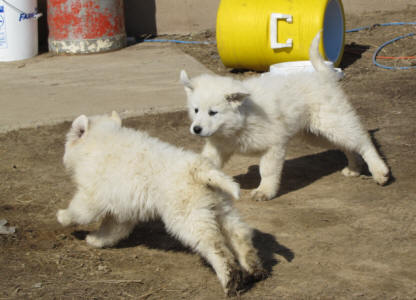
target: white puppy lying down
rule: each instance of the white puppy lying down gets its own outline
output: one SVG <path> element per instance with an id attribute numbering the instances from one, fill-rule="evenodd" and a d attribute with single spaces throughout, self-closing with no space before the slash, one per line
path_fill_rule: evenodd
<path id="1" fill-rule="evenodd" d="M 226 77 L 207 75 L 201 75 L 190 80 L 185 71 L 181 71 L 181 79 L 187 95 L 189 115 L 192 121 L 190 132 L 207 138 L 203 152 L 216 166 L 221 167 L 233 153 L 261 156 L 259 167 L 261 178 L 260 186 L 251 193 L 254 200 L 268 200 L 276 196 L 280 183 L 280 179 L 288 142 L 296 133 L 311 141 L 317 141 L 321 144 L 328 144 L 341 148 L 345 153 L 349 164 L 343 171 L 344 176 L 359 176 L 361 167 L 356 153 L 360 154 L 366 162 L 375 181 L 382 185 L 388 181 L 389 169 L 380 157 L 344 93 L 337 82 L 338 76 L 326 66 L 318 51 L 320 35 L 318 34 L 313 41 L 310 50 L 310 59 L 317 72 L 292 74 L 284 76 L 267 76 L 252 78 L 241 81 Z"/>
<path id="2" fill-rule="evenodd" d="M 160 217 L 164 223 L 168 232 L 199 253 L 212 265 L 226 293 L 233 294 L 240 288 L 243 280 L 241 268 L 258 279 L 265 274 L 252 242 L 252 229 L 241 220 L 237 212 L 232 206 L 231 198 L 239 198 L 239 186 L 231 178 L 215 168 L 209 160 L 195 153 L 178 148 L 149 136 L 145 133 L 121 126 L 121 119 L 114 111 L 111 117 L 103 116 L 88 118 L 83 115 L 75 119 L 67 136 L 63 160 L 66 167 L 72 174 L 78 189 L 68 208 L 57 211 L 57 219 L 64 226 L 75 224 L 87 224 L 97 220 L 104 219 L 98 231 L 90 233 L 86 239 L 87 243 L 95 247 L 111 246 L 129 235 L 137 223 Z"/>

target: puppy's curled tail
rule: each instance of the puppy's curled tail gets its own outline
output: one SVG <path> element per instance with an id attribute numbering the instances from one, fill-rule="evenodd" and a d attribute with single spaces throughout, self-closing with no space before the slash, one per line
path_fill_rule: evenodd
<path id="1" fill-rule="evenodd" d="M 320 30 L 314 38 L 311 44 L 309 51 L 309 57 L 312 64 L 314 68 L 318 73 L 319 74 L 330 77 L 336 77 L 338 76 L 335 71 L 327 65 L 326 66 L 325 61 L 319 52 L 319 46 L 322 30 Z"/>
<path id="2" fill-rule="evenodd" d="M 207 167 L 207 163 L 197 167 L 193 169 L 192 174 L 196 181 L 214 188 L 217 188 L 231 195 L 234 199 L 238 200 L 240 196 L 240 187 L 238 183 L 233 180 L 230 176 L 228 176 L 221 171 L 217 169 L 210 164 Z"/>

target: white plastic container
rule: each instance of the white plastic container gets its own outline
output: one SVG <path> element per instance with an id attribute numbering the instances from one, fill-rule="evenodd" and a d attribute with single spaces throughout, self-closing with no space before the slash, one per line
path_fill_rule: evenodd
<path id="1" fill-rule="evenodd" d="M 41 15 L 37 9 L 37 0 L 0 0 L 0 61 L 12 61 L 26 59 L 34 56 L 38 54 L 38 19 Z"/>
<path id="2" fill-rule="evenodd" d="M 311 62 L 309 61 L 294 61 L 292 62 L 288 62 L 275 64 L 270 66 L 269 73 L 267 74 L 274 75 L 287 75 L 300 72 L 304 73 L 308 73 L 315 72 L 315 70 Z M 344 75 L 341 69 L 339 68 L 334 68 L 333 62 L 329 61 L 325 61 L 325 63 L 329 68 L 333 69 L 338 79 L 341 79 Z"/>

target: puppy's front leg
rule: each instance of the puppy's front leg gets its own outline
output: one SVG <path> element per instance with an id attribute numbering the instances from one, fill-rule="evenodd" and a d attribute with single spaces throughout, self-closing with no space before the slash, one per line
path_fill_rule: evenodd
<path id="1" fill-rule="evenodd" d="M 225 163 L 227 162 L 233 152 L 226 150 L 228 147 L 217 147 L 212 141 L 208 140 L 207 140 L 202 151 L 202 155 L 210 160 L 216 167 L 221 168 L 222 168 Z"/>
<path id="2" fill-rule="evenodd" d="M 257 201 L 262 201 L 269 200 L 276 196 L 278 190 L 280 185 L 280 179 L 285 157 L 285 145 L 278 145 L 270 148 L 261 158 L 259 168 L 261 179 L 259 187 L 251 193 L 252 198 Z"/>
<path id="3" fill-rule="evenodd" d="M 82 191 L 78 191 L 73 198 L 69 205 L 67 209 L 62 209 L 58 210 L 57 215 L 57 219 L 60 224 L 64 226 L 67 226 L 75 224 L 88 224 L 92 222 L 97 219 L 99 210 L 91 205 L 88 197 Z"/>

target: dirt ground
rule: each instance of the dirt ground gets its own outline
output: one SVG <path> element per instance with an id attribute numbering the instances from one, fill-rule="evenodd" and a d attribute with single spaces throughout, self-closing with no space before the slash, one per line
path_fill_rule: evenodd
<path id="1" fill-rule="evenodd" d="M 359 115 L 391 168 L 393 178 L 387 186 L 379 187 L 366 175 L 356 178 L 345 178 L 339 171 L 347 164 L 342 152 L 309 146 L 296 139 L 291 143 L 284 169 L 281 191 L 276 199 L 260 203 L 251 200 L 248 193 L 259 184 L 258 159 L 235 156 L 225 167 L 226 172 L 235 176 L 242 186 L 242 199 L 235 204 L 246 221 L 256 229 L 254 243 L 270 274 L 268 278 L 251 286 L 239 297 L 248 299 L 416 299 L 416 121 L 416 70 L 390 71 L 372 66 L 371 57 L 377 45 L 404 33 L 415 32 L 415 26 L 379 27 L 346 35 L 346 50 L 342 64 L 345 74 L 343 85 Z M 70 123 L 60 125 L 15 131 L 0 135 L 0 217 L 16 228 L 16 234 L 0 235 L 0 299 L 221 299 L 226 298 L 213 271 L 202 259 L 168 235 L 160 222 L 140 224 L 129 238 L 112 249 L 92 249 L 85 244 L 85 234 L 97 226 L 62 228 L 55 219 L 56 210 L 66 206 L 74 192 L 74 187 L 62 165 L 64 138 Z M 204 141 L 189 134 L 189 122 L 184 112 L 148 115 L 125 120 L 125 125 L 142 130 L 176 145 L 199 151 Z M 177 45 L 217 73 L 243 77 L 251 76 L 256 73 L 230 70 L 222 66 L 214 45 Z M 364 16 L 347 18 L 347 28 L 394 21 L 414 21 L 416 6 L 405 11 L 368 14 Z M 416 39 L 408 38 L 386 48 L 380 55 L 416 55 Z M 214 34 L 207 32 L 199 35 L 184 37 L 191 39 L 214 39 Z M 398 65 L 411 65 L 415 60 L 386 62 Z"/>

